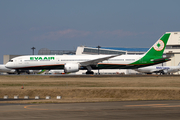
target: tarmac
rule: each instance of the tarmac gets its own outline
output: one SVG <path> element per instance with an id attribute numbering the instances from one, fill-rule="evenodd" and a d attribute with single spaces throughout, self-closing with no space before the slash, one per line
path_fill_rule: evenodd
<path id="1" fill-rule="evenodd" d="M 180 118 L 180 101 L 178 100 L 170 100 L 162 101 L 164 100 L 160 101 L 131 101 L 111 102 L 107 102 L 85 103 L 69 103 L 47 104 L 0 104 L 0 119 L 3 120 L 8 120 L 12 119 L 15 120 L 29 120 L 33 119 L 34 120 L 38 119 L 49 120 L 49 119 L 56 120 L 56 119 L 61 120 L 93 120 L 91 119 L 98 120 L 110 120 L 108 119 L 114 120 L 118 119 L 118 120 L 122 119 L 123 120 L 173 120 L 179 120 Z"/>

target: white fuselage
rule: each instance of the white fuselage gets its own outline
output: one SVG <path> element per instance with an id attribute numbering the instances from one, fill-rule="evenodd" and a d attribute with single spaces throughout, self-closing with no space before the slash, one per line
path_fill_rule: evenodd
<path id="1" fill-rule="evenodd" d="M 165 74 L 170 73 L 174 73 L 180 71 L 180 66 L 151 66 L 147 67 L 144 67 L 136 69 L 136 71 L 144 73 L 159 73 L 163 71 Z"/>
<path id="2" fill-rule="evenodd" d="M 13 59 L 11 59 L 11 61 L 6 64 L 6 68 L 17 69 L 29 67 L 35 67 L 50 66 L 62 65 L 70 63 L 79 63 L 96 59 L 106 57 L 111 55 L 37 55 L 31 56 L 33 55 L 29 55 L 27 56 L 23 56 L 17 57 Z M 100 63 L 115 64 L 119 64 L 126 65 L 134 62 L 140 59 L 143 55 L 123 55 L 119 56 L 112 58 L 108 60 L 103 61 Z M 52 68 L 53 69 L 57 69 L 56 67 Z"/>

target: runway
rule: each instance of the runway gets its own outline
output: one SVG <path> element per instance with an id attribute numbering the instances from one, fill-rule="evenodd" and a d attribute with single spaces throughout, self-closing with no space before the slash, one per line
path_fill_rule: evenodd
<path id="1" fill-rule="evenodd" d="M 49 104 L 0 104 L 0 119 L 7 120 L 11 119 L 16 120 L 20 120 L 24 119 L 28 120 L 33 119 L 40 119 L 47 120 L 51 119 L 76 120 L 93 120 L 91 119 L 100 120 L 109 120 L 109 119 L 113 120 L 117 119 L 130 120 L 138 120 L 142 119 L 151 120 L 175 120 L 180 119 L 180 101 L 174 101 L 168 100 L 170 101 L 131 101 L 113 102 L 109 102 L 87 103 L 71 103 Z"/>

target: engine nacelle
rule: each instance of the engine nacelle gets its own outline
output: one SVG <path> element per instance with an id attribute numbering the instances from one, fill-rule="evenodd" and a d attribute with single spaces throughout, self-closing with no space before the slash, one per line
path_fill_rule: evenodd
<path id="1" fill-rule="evenodd" d="M 79 71 L 80 65 L 77 63 L 66 63 L 64 66 L 64 72 L 67 73 L 74 72 L 78 72 Z"/>
<path id="2" fill-rule="evenodd" d="M 166 74 L 168 73 L 168 69 L 164 69 L 166 70 L 162 70 L 164 71 L 161 73 Z"/>

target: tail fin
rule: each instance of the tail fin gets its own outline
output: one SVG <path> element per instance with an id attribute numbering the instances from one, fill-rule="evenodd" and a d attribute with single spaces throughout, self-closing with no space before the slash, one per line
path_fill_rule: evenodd
<path id="1" fill-rule="evenodd" d="M 180 65 L 180 61 L 178 65 L 179 67 Z"/>
<path id="2" fill-rule="evenodd" d="M 36 74 L 41 74 L 45 72 L 47 70 L 43 69 L 41 70 L 39 70 L 41 71 Z"/>
<path id="3" fill-rule="evenodd" d="M 169 39 L 171 33 L 167 33 L 165 34 L 151 47 L 145 54 L 141 59 L 131 64 L 140 64 L 138 65 L 143 64 L 150 64 L 148 65 L 152 64 L 155 64 L 164 62 L 170 60 L 169 58 L 163 58 L 163 53 L 167 43 Z"/>
<path id="4" fill-rule="evenodd" d="M 170 35 L 170 33 L 167 33 L 163 35 L 150 49 L 146 52 L 145 57 L 146 55 L 149 56 L 153 56 L 162 57 L 163 53 L 165 48 Z"/>

